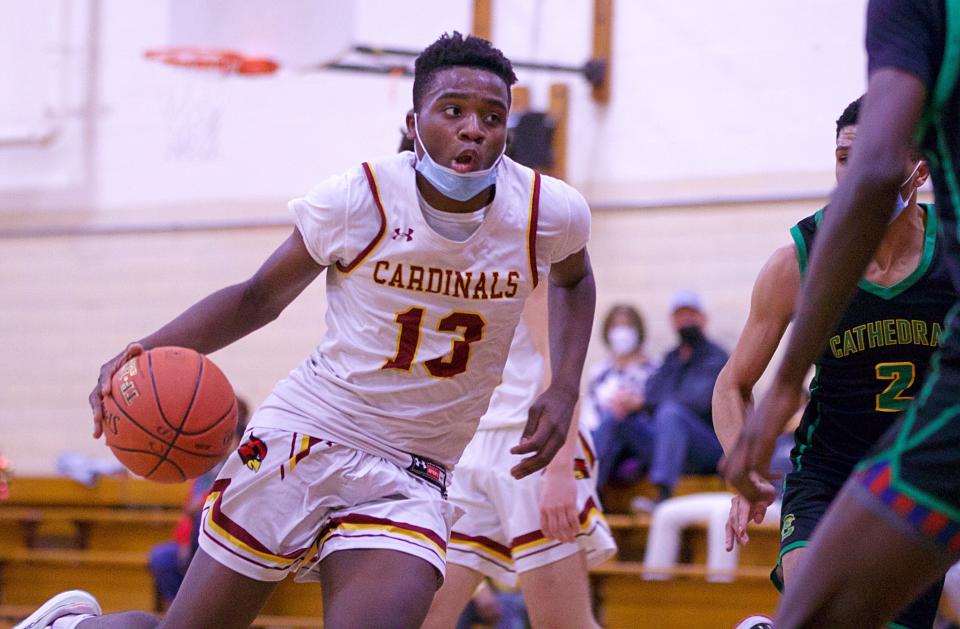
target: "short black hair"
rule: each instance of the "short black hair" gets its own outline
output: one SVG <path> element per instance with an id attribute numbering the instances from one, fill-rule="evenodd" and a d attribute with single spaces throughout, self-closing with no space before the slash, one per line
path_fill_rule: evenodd
<path id="1" fill-rule="evenodd" d="M 517 80 L 511 62 L 487 40 L 470 35 L 465 37 L 455 30 L 451 35 L 446 33 L 422 51 L 415 61 L 413 92 L 413 105 L 415 111 L 419 111 L 423 95 L 427 90 L 435 73 L 446 68 L 461 66 L 476 68 L 489 71 L 501 78 L 509 89 Z"/>
<path id="2" fill-rule="evenodd" d="M 861 96 L 846 107 L 836 122 L 836 138 L 839 138 L 839 135 L 842 129 L 849 126 L 857 124 L 861 103 L 863 99 L 863 96 Z"/>

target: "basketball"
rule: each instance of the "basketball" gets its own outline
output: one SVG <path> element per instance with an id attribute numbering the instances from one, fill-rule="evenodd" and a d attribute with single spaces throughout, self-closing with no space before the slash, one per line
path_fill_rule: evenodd
<path id="1" fill-rule="evenodd" d="M 110 395 L 104 397 L 103 431 L 108 445 L 120 462 L 137 475 L 162 483 L 174 483 L 198 477 L 209 470 L 221 460 L 230 446 L 237 422 L 237 400 L 231 385 L 219 368 L 208 358 L 190 349 L 178 347 L 160 347 L 144 352 L 122 365 L 112 378 Z"/>

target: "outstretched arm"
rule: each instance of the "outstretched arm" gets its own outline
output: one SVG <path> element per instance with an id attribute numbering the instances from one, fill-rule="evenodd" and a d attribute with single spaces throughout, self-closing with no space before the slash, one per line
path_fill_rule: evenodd
<path id="1" fill-rule="evenodd" d="M 858 123 L 858 135 L 847 173 L 835 192 L 825 213 L 798 305 L 795 326 L 789 337 L 784 357 L 768 393 L 760 402 L 741 433 L 737 446 L 727 460 L 724 472 L 728 480 L 748 498 L 755 499 L 759 496 L 756 481 L 766 475 L 776 438 L 799 405 L 805 373 L 822 350 L 830 331 L 838 320 L 886 228 L 911 150 L 913 132 L 920 118 L 926 98 L 926 88 L 920 79 L 899 69 L 885 67 L 872 74 Z"/>
<path id="2" fill-rule="evenodd" d="M 191 348 L 201 353 L 211 353 L 253 332 L 276 318 L 325 268 L 314 261 L 307 250 L 299 231 L 295 230 L 249 279 L 213 293 L 192 306 L 157 331 L 131 344 L 122 352 L 101 367 L 98 383 L 88 398 L 94 413 L 94 439 L 102 434 L 102 398 L 110 392 L 112 375 L 125 361 L 145 350 L 161 346 L 179 346 Z"/>
<path id="3" fill-rule="evenodd" d="M 715 431 L 725 453 L 732 449 L 743 425 L 748 407 L 753 401 L 753 388 L 768 366 L 792 317 L 800 287 L 800 274 L 795 247 L 791 245 L 777 249 L 762 268 L 753 287 L 749 314 L 736 346 L 717 379 L 712 398 L 712 412 Z"/>
<path id="4" fill-rule="evenodd" d="M 596 288 L 588 254 L 585 248 L 550 266 L 548 300 L 551 379 L 550 385 L 531 407 L 528 420 L 520 444 L 510 451 L 514 454 L 531 454 L 510 471 L 514 477 L 521 478 L 545 467 L 551 460 L 566 440 L 574 408 L 579 396 L 580 379 L 592 329 L 596 297 Z"/>
<path id="5" fill-rule="evenodd" d="M 749 315 L 733 353 L 718 377 L 713 396 L 713 418 L 715 430 L 725 452 L 729 453 L 733 448 L 744 422 L 747 410 L 752 401 L 753 388 L 767 367 L 792 316 L 800 286 L 800 272 L 794 246 L 785 246 L 775 251 L 758 275 L 753 290 Z M 773 499 L 774 488 L 768 484 L 764 487 L 768 496 L 763 500 L 751 502 L 739 495 L 733 496 L 726 528 L 726 549 L 733 550 L 735 540 L 742 545 L 750 542 L 746 527 L 749 521 L 762 522 L 767 508 Z"/>
<path id="6" fill-rule="evenodd" d="M 225 288 L 213 293 L 189 308 L 166 325 L 138 342 L 144 349 L 172 345 L 189 347 L 201 353 L 209 354 L 238 340 L 275 319 L 323 270 L 308 253 L 299 231 L 295 229 L 291 235 L 277 248 L 252 277 L 243 282 Z"/>

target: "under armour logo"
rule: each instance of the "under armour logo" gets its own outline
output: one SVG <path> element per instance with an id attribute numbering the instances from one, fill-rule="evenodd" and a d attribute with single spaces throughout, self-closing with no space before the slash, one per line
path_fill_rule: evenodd
<path id="1" fill-rule="evenodd" d="M 392 237 L 393 240 L 396 240 L 402 237 L 408 242 L 413 240 L 414 229 L 408 228 L 405 232 L 401 232 L 400 228 L 394 228 L 394 234 Z"/>

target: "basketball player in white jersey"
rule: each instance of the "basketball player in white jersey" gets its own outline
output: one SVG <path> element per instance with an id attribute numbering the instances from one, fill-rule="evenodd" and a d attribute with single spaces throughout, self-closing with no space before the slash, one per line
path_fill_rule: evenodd
<path id="1" fill-rule="evenodd" d="M 267 324 L 325 270 L 327 287 L 327 334 L 309 358 L 279 383 L 251 420 L 244 445 L 228 459 L 205 506 L 199 549 L 176 599 L 162 621 L 141 611 L 99 617 L 95 599 L 77 590 L 57 596 L 18 626 L 62 629 L 166 627 L 228 628 L 249 626 L 279 581 L 289 575 L 322 583 L 325 627 L 420 627 L 444 572 L 447 541 L 457 510 L 445 499 L 448 476 L 474 432 L 501 374 L 525 299 L 539 283 L 548 281 L 552 383 L 532 406 L 520 441 L 511 452 L 526 456 L 511 471 L 519 479 L 543 468 L 563 445 L 572 416 L 594 312 L 595 286 L 585 247 L 589 234 L 589 210 L 581 195 L 561 181 L 539 175 L 503 156 L 511 86 L 516 80 L 509 61 L 486 41 L 455 34 L 441 37 L 417 58 L 409 128 L 417 137 L 416 153 L 402 153 L 332 177 L 289 204 L 297 228 L 250 279 L 213 293 L 158 330 L 130 346 L 103 366 L 92 396 L 95 436 L 102 434 L 102 396 L 109 393 L 111 375 L 132 356 L 151 347 L 174 345 L 211 353 Z M 471 234 L 463 240 L 442 235 L 451 226 Z"/>
<path id="2" fill-rule="evenodd" d="M 446 579 L 434 599 L 423 629 L 451 629 L 484 576 L 510 586 L 520 585 L 533 627 L 584 629 L 598 626 L 592 614 L 588 568 L 609 558 L 617 549 L 600 507 L 596 492 L 595 461 L 591 442 L 578 431 L 575 418 L 562 448 L 543 472 L 517 480 L 509 472 L 518 459 L 508 451 L 522 434 L 529 409 L 544 384 L 546 343 L 541 289 L 527 303 L 527 315 L 517 328 L 503 373 L 503 382 L 496 390 L 475 434 L 459 462 L 450 489 L 450 500 L 466 513 L 454 524 L 448 548 L 448 565 Z"/>

